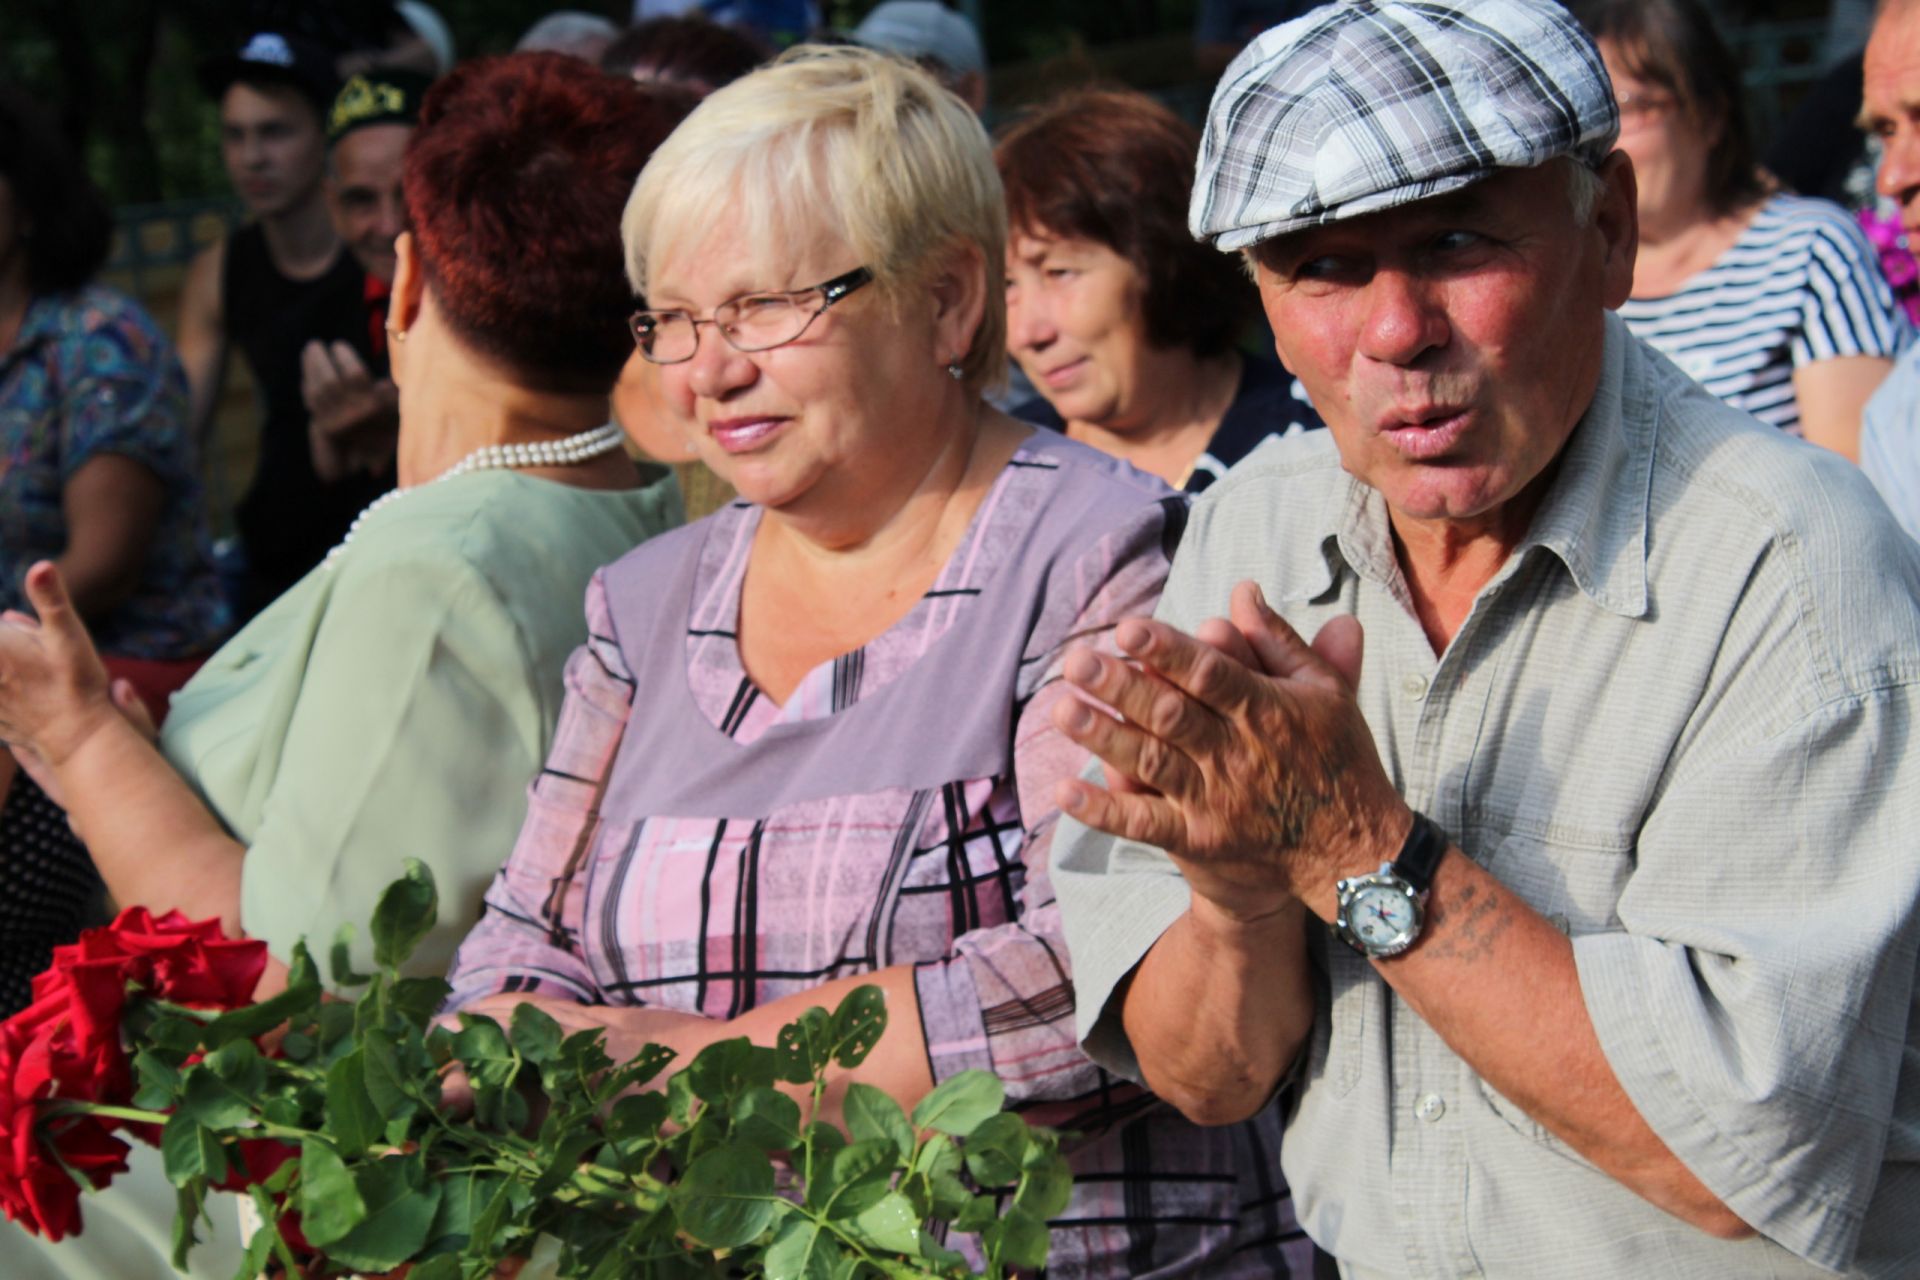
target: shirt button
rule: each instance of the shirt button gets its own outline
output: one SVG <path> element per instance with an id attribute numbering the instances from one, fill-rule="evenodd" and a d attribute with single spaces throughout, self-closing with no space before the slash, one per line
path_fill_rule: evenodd
<path id="1" fill-rule="evenodd" d="M 1403 693 L 1410 701 L 1418 701 L 1424 698 L 1429 688 L 1429 682 L 1427 678 L 1417 673 L 1409 673 L 1402 678 L 1401 687 Z"/>
<path id="2" fill-rule="evenodd" d="M 1439 1095 L 1430 1093 L 1420 1099 L 1415 1109 L 1416 1116 L 1423 1121 L 1431 1123 L 1441 1119 L 1445 1111 L 1445 1103 Z"/>

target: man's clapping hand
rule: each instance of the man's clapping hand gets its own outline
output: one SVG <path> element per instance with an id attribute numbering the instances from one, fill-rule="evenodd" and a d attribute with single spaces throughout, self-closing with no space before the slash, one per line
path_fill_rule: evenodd
<path id="1" fill-rule="evenodd" d="M 1116 629 L 1116 642 L 1129 663 L 1082 648 L 1068 654 L 1063 668 L 1068 682 L 1119 714 L 1119 720 L 1079 699 L 1063 699 L 1054 712 L 1056 727 L 1105 762 L 1110 787 L 1075 779 L 1059 785 L 1061 807 L 1089 826 L 1167 850 L 1195 892 L 1228 916 L 1247 921 L 1274 913 L 1296 898 L 1330 917 L 1336 880 L 1392 858 L 1411 823 L 1411 812 L 1389 781 L 1354 695 L 1362 654 L 1360 625 L 1346 617 L 1330 621 L 1310 646 L 1268 606 L 1255 583 L 1241 582 L 1232 595 L 1231 620 L 1208 620 L 1193 637 L 1156 620 L 1128 619 Z"/>

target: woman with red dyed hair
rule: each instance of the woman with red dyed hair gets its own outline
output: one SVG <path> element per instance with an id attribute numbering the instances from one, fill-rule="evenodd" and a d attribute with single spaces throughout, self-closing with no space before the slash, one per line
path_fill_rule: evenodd
<path id="1" fill-rule="evenodd" d="M 105 675 L 53 564 L 30 569 L 27 591 L 40 619 L 0 623 L 0 737 L 26 749 L 51 794 L 62 798 L 116 902 L 221 918 L 229 930 L 263 938 L 281 961 L 302 934 L 324 945 L 343 921 L 364 921 L 404 856 L 429 863 L 445 900 L 441 927 L 413 957 L 416 970 L 440 972 L 525 815 L 524 788 L 544 760 L 560 705 L 563 664 L 582 636 L 577 604 L 593 571 L 679 518 L 671 481 L 644 488 L 607 419 L 609 391 L 631 348 L 619 216 L 639 169 L 676 122 L 675 113 L 631 84 L 554 54 L 526 54 L 462 65 L 429 92 L 403 178 L 413 231 L 400 237 L 390 321 L 393 376 L 400 390 L 399 490 L 366 511 L 329 559 L 250 624 L 178 695 L 158 745 L 110 704 Z M 166 1275 L 172 1200 L 153 1152 L 88 1206 L 88 1234 L 47 1257 L 45 1274 Z M 35 1243 L 10 1225 L 0 1243 L 9 1280 L 36 1274 Z M 238 1253 L 200 1246 L 195 1267 L 231 1275 Z M 235 1245 L 232 1212 L 215 1215 L 219 1242 Z M 277 962 L 261 985 L 264 996 L 285 978 Z"/>
<path id="2" fill-rule="evenodd" d="M 1294 392 L 1292 377 L 1273 360 L 1243 355 L 1235 346 L 1257 311 L 1254 287 L 1231 261 L 1191 238 L 1186 216 L 1199 142 L 1195 130 L 1157 102 L 1135 91 L 1094 89 L 1068 92 L 1020 120 L 1001 136 L 994 154 L 1008 198 L 1009 238 L 1006 259 L 1009 352 L 1040 395 L 1013 407 L 1013 414 L 1108 452 L 1188 492 L 1199 492 L 1268 436 L 1322 425 L 1316 412 Z"/>

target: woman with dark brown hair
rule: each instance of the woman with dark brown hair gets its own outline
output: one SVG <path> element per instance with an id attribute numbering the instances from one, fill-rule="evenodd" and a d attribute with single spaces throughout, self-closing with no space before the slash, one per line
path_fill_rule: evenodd
<path id="1" fill-rule="evenodd" d="M 1200 491 L 1267 437 L 1322 425 L 1319 418 L 1278 363 L 1242 354 L 1235 345 L 1258 311 L 1255 290 L 1233 261 L 1196 242 L 1187 230 L 1187 210 L 1198 145 L 1198 133 L 1150 97 L 1125 90 L 1076 90 L 1051 101 L 1004 132 L 995 150 L 1008 205 L 1007 297 L 1010 353 L 1041 395 L 1012 409 L 1016 415 L 1063 432 L 1189 491 Z"/>
<path id="2" fill-rule="evenodd" d="M 1638 189 L 1639 241 L 1632 296 L 1620 313 L 1632 329 L 1721 399 L 1765 421 L 1858 461 L 1861 411 L 1903 345 L 1908 331 L 1863 233 L 1843 210 L 1829 202 L 1783 194 L 1755 158 L 1745 116 L 1739 69 L 1698 0 L 1584 0 L 1569 7 L 1597 40 L 1621 111 L 1619 146 L 1631 158 Z"/>

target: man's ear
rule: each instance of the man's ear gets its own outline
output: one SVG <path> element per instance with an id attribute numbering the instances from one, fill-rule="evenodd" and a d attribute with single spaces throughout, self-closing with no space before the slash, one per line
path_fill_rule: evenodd
<path id="1" fill-rule="evenodd" d="M 1602 237 L 1603 305 L 1610 310 L 1623 305 L 1631 295 L 1638 244 L 1637 183 L 1630 158 L 1624 151 L 1615 150 L 1602 163 L 1598 171 L 1603 186 L 1594 207 L 1592 223 L 1594 231 Z"/>

